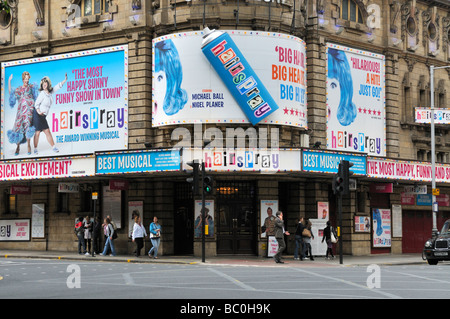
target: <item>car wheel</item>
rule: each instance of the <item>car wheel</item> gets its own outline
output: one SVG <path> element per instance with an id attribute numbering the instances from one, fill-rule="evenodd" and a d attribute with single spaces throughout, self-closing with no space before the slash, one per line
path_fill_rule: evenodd
<path id="1" fill-rule="evenodd" d="M 437 265 L 438 264 L 438 260 L 428 259 L 427 261 L 429 265 Z"/>

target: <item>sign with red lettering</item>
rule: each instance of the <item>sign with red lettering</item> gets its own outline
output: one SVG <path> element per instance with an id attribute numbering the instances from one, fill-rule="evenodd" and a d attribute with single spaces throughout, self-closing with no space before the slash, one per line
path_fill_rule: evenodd
<path id="1" fill-rule="evenodd" d="M 431 164 L 423 162 L 417 162 L 396 160 L 367 157 L 367 176 L 374 178 L 381 178 L 397 180 L 424 181 L 431 182 L 432 178 L 432 171 Z M 450 165 L 440 164 L 436 164 L 435 173 L 435 178 L 436 182 L 450 183 Z"/>
<path id="2" fill-rule="evenodd" d="M 91 156 L 89 157 L 81 157 L 65 158 L 50 160 L 18 161 L 13 162 L 9 161 L 0 161 L 0 181 L 25 180 L 47 178 L 63 178 L 70 177 L 95 176 L 95 158 Z"/>
<path id="3" fill-rule="evenodd" d="M 30 241 L 30 219 L 0 219 L 0 241 Z"/>

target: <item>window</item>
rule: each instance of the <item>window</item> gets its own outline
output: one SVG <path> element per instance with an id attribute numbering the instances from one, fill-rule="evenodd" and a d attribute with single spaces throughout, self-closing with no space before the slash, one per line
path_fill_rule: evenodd
<path id="1" fill-rule="evenodd" d="M 13 194 L 9 194 L 9 192 L 7 193 L 5 193 L 5 213 L 8 214 L 16 214 L 17 212 L 17 195 Z"/>
<path id="2" fill-rule="evenodd" d="M 358 6 L 355 1 L 351 0 L 342 0 L 341 11 L 341 19 L 353 21 L 359 23 L 363 23 L 363 20 L 361 12 Z"/>
<path id="3" fill-rule="evenodd" d="M 82 12 L 83 16 L 99 15 L 105 13 L 107 13 L 109 9 L 109 1 L 107 0 L 84 0 L 82 3 Z"/>
<path id="4" fill-rule="evenodd" d="M 423 107 L 427 105 L 426 91 L 424 89 L 420 89 L 419 92 L 419 107 Z"/>
<path id="5" fill-rule="evenodd" d="M 57 212 L 66 213 L 70 212 L 69 207 L 69 193 L 65 193 L 59 192 L 57 194 Z"/>
<path id="6" fill-rule="evenodd" d="M 402 118 L 403 122 L 406 122 L 411 121 L 414 116 L 414 110 L 412 106 L 410 87 L 404 87 L 403 90 L 403 113 Z"/>
<path id="7" fill-rule="evenodd" d="M 93 210 L 92 192 L 91 191 L 87 191 L 83 190 L 81 191 L 80 192 L 80 211 L 85 212 L 92 212 Z"/>
<path id="8" fill-rule="evenodd" d="M 446 101 L 446 97 L 445 93 L 439 92 L 436 101 L 435 106 L 439 108 L 447 108 Z"/>

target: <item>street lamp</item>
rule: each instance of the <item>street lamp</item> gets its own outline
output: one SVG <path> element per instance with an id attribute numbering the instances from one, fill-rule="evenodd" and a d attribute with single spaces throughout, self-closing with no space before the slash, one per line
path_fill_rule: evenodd
<path id="1" fill-rule="evenodd" d="M 437 234 L 437 218 L 438 206 L 436 202 L 436 197 L 435 193 L 436 185 L 436 177 L 435 168 L 436 164 L 435 147 L 435 130 L 434 107 L 434 70 L 439 69 L 450 68 L 449 66 L 436 67 L 432 65 L 430 67 L 430 81 L 431 99 L 430 103 L 431 123 L 431 151 L 432 173 L 432 232 L 432 237 L 435 238 Z"/>

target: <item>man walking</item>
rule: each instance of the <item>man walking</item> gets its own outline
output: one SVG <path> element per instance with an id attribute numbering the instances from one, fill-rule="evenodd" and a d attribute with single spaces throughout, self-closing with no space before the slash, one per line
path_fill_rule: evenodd
<path id="1" fill-rule="evenodd" d="M 274 259 L 276 263 L 284 263 L 281 259 L 281 255 L 284 250 L 285 250 L 286 246 L 284 238 L 284 235 L 290 236 L 289 232 L 285 231 L 283 218 L 283 214 L 280 210 L 276 213 L 275 228 L 275 237 L 278 243 L 278 250 L 276 254 L 274 255 Z"/>

